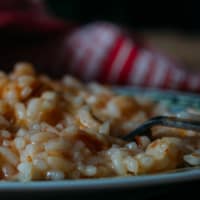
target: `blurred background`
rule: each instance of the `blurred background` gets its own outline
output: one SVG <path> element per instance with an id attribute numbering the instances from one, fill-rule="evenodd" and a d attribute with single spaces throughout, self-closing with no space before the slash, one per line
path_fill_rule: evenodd
<path id="1" fill-rule="evenodd" d="M 199 8 L 200 4 L 197 0 L 183 1 L 148 1 L 142 0 L 136 1 L 126 0 L 92 1 L 70 0 L 46 0 L 47 5 L 50 12 L 55 15 L 66 20 L 76 21 L 80 23 L 87 23 L 98 20 L 109 21 L 122 25 L 139 32 L 144 35 L 146 40 L 147 40 L 158 48 L 179 59 L 185 63 L 192 70 L 200 69 L 200 58 L 199 54 L 200 50 L 200 36 L 199 38 L 200 30 L 200 15 Z"/>
<path id="2" fill-rule="evenodd" d="M 200 29 L 199 20 L 200 15 L 198 11 L 199 9 L 199 5 L 198 1 L 193 0 L 189 1 L 184 1 L 180 3 L 177 1 L 170 2 L 170 1 L 165 2 L 161 1 L 148 1 L 142 0 L 136 1 L 126 0 L 94 1 L 68 0 L 46 0 L 50 10 L 55 14 L 60 17 L 67 19 L 76 20 L 85 23 L 92 21 L 99 20 L 108 20 L 117 23 L 132 27 L 135 29 L 170 29 L 187 32 L 191 32 L 195 33 Z"/>
<path id="3" fill-rule="evenodd" d="M 69 0 L 0 0 L 0 64 L 1 68 L 9 71 L 16 62 L 21 61 L 28 61 L 33 63 L 42 72 L 49 73 L 51 75 L 59 76 L 65 73 L 76 72 L 75 75 L 78 75 L 85 80 L 85 76 L 96 79 L 94 72 L 99 72 L 98 69 L 102 72 L 106 67 L 108 77 L 114 74 L 115 78 L 106 78 L 115 81 L 116 77 L 124 76 L 120 82 L 131 81 L 135 84 L 140 79 L 145 80 L 145 72 L 156 77 L 151 79 L 147 85 L 151 87 L 151 80 L 156 81 L 161 80 L 161 84 L 164 88 L 162 73 L 171 78 L 165 82 L 177 88 L 177 82 L 185 88 L 185 82 L 189 81 L 188 85 L 200 90 L 200 23 L 199 2 L 194 0 L 178 2 L 179 1 L 150 1 L 140 0 L 136 1 L 126 0 L 108 0 L 95 1 Z M 97 30 L 97 26 L 93 32 L 84 24 L 92 24 L 98 21 L 103 21 L 108 23 L 112 27 L 108 41 L 105 41 L 105 35 L 101 32 L 96 39 L 91 40 L 91 35 Z M 112 52 L 118 44 L 119 33 L 125 37 L 112 59 Z M 139 72 L 143 71 L 143 79 L 138 77 L 134 70 L 135 65 Z M 142 46 L 138 41 L 135 35 L 139 35 L 143 40 Z M 119 25 L 117 29 L 119 32 L 113 30 L 112 24 Z M 188 72 L 185 68 L 199 73 L 194 73 L 190 76 Z M 118 67 L 112 71 L 113 63 L 117 62 Z M 142 63 L 146 62 L 145 66 L 139 67 L 138 60 Z M 82 73 L 84 66 L 89 72 Z M 132 69 L 133 72 L 129 81 L 129 75 Z M 108 33 L 107 29 L 104 28 L 103 33 Z M 123 30 L 128 30 L 128 34 L 124 34 Z M 98 45 L 98 49 L 96 40 L 101 41 Z M 150 57 L 146 56 L 145 52 L 149 53 Z M 102 62 L 110 59 L 109 63 Z M 152 73 L 154 69 L 158 74 Z M 77 31 L 82 34 L 76 35 Z M 171 58 L 166 60 L 162 57 Z M 178 74 L 176 68 L 180 69 Z M 121 63 L 116 59 L 120 58 Z M 75 32 L 73 28 L 77 28 Z M 164 67 L 159 63 L 163 63 Z M 167 70 L 169 74 L 165 73 Z"/>

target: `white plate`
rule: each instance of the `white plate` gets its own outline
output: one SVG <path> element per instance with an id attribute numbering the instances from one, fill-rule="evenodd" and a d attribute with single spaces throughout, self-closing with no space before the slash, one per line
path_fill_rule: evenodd
<path id="1" fill-rule="evenodd" d="M 18 191 L 22 192 L 29 191 L 46 191 L 44 192 L 51 191 L 59 191 L 72 192 L 89 190 L 122 189 L 129 189 L 127 188 L 135 189 L 143 187 L 160 185 L 162 184 L 177 183 L 195 180 L 200 180 L 200 169 L 194 169 L 190 170 L 185 170 L 177 172 L 167 173 L 152 175 L 147 175 L 128 177 L 107 178 L 95 179 L 75 180 L 53 181 L 48 181 L 22 182 L 3 182 L 5 181 L 0 182 L 0 192 L 6 192 L 12 191 L 10 192 Z"/>

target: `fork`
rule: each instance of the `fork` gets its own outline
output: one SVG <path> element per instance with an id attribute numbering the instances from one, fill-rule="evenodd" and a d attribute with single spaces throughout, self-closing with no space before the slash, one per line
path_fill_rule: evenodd
<path id="1" fill-rule="evenodd" d="M 154 117 L 148 120 L 131 132 L 123 137 L 121 138 L 127 141 L 130 141 L 134 139 L 136 135 L 137 136 L 146 135 L 150 137 L 151 137 L 151 128 L 158 125 L 161 126 L 169 127 L 178 128 L 200 132 L 200 120 L 194 120 L 182 118 L 171 116 L 156 116 L 158 117 Z"/>

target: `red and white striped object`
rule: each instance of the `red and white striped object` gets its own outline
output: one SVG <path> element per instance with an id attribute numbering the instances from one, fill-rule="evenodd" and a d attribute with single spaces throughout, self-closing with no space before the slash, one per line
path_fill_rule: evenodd
<path id="1" fill-rule="evenodd" d="M 120 84 L 133 85 L 147 87 L 151 87 L 171 89 L 196 91 L 200 91 L 200 74 L 192 74 L 187 72 L 182 66 L 166 56 L 140 44 L 124 30 L 117 26 L 108 23 L 98 22 L 81 27 L 77 29 L 70 36 L 66 38 L 66 58 L 65 62 L 69 67 L 69 72 L 83 80 L 86 81 L 96 80 L 105 83 Z"/>
<path id="2" fill-rule="evenodd" d="M 200 73 L 193 74 L 186 72 L 182 66 L 163 54 L 153 50 L 138 41 L 135 36 L 130 35 L 130 32 L 122 28 L 109 23 L 97 22 L 74 29 L 77 24 L 72 26 L 72 22 L 65 22 L 50 15 L 45 8 L 45 1 L 41 0 L 0 0 L 0 60 L 1 70 L 11 70 L 8 66 L 12 66 L 15 62 L 23 60 L 31 62 L 38 66 L 40 71 L 46 72 L 52 75 L 59 75 L 67 70 L 74 75 L 85 81 L 96 80 L 104 83 L 121 84 L 182 90 L 193 91 L 200 92 Z"/>

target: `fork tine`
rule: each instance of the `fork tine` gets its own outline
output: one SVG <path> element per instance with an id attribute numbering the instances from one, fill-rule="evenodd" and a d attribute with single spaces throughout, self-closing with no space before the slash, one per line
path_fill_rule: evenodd
<path id="1" fill-rule="evenodd" d="M 132 131 L 127 135 L 122 138 L 123 139 L 127 141 L 131 141 L 135 136 L 140 135 L 146 135 L 151 137 L 151 128 L 154 126 L 159 125 L 169 127 L 178 128 L 200 132 L 200 121 L 195 121 L 193 120 L 174 117 L 164 116 L 156 116 L 158 117 L 154 117 L 149 120 L 148 120 L 141 125 L 139 127 Z"/>

